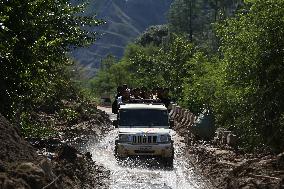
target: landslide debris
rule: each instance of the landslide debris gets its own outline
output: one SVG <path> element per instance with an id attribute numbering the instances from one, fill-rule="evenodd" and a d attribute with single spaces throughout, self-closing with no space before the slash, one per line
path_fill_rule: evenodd
<path id="1" fill-rule="evenodd" d="M 104 121 L 105 118 L 103 113 L 97 113 L 100 115 L 95 115 L 101 119 L 94 119 L 82 122 L 78 121 L 78 124 L 66 127 L 67 126 L 62 125 L 57 128 L 60 130 L 61 135 L 53 138 L 36 138 L 38 139 L 31 138 L 27 139 L 34 145 L 32 146 L 22 138 L 18 129 L 10 124 L 1 114 L 0 117 L 0 189 L 38 189 L 47 188 L 51 189 L 86 188 L 108 188 L 108 182 L 109 172 L 102 167 L 97 165 L 91 158 L 91 154 L 89 153 L 84 154 L 77 150 L 72 143 L 75 141 L 75 144 L 79 143 L 83 140 L 88 140 L 84 137 L 87 133 L 92 134 L 96 133 L 96 136 L 102 133 L 99 128 L 107 127 L 108 121 Z M 44 114 L 38 114 L 42 119 L 42 117 L 50 119 L 52 116 Z"/>
<path id="2" fill-rule="evenodd" d="M 237 144 L 237 135 L 234 139 L 233 145 L 229 145 L 228 141 L 229 135 L 221 137 L 221 141 L 216 140 L 221 133 L 231 133 L 223 128 L 219 128 L 216 132 L 214 139 L 205 141 L 200 140 L 191 133 L 188 126 L 177 123 L 178 127 L 175 128 L 180 135 L 184 137 L 184 141 L 187 145 L 187 155 L 193 166 L 195 166 L 197 170 L 200 170 L 203 175 L 209 179 L 216 188 L 237 189 L 280 189 L 284 188 L 284 152 L 279 154 L 274 154 L 270 149 L 256 149 L 254 153 L 249 153 L 239 148 Z"/>
<path id="3" fill-rule="evenodd" d="M 257 188 L 262 189 L 280 189 L 284 188 L 284 153 L 276 155 L 270 154 L 250 154 L 225 146 L 218 146 L 214 144 L 202 141 L 197 141 L 196 143 L 189 145 L 187 150 L 188 156 L 192 163 L 197 169 L 201 170 L 204 175 L 211 180 L 212 184 L 217 188 L 238 189 L 253 189 Z"/>

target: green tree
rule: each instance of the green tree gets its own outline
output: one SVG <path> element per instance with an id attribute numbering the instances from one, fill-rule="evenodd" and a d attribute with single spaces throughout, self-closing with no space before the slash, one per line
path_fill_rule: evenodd
<path id="1" fill-rule="evenodd" d="M 167 37 L 169 32 L 168 30 L 168 26 L 166 25 L 157 25 L 153 26 L 150 26 L 150 27 L 146 29 L 146 31 L 141 34 L 138 38 L 135 43 L 140 45 L 144 46 L 152 44 L 156 46 L 158 46 L 162 45 L 163 40 Z"/>
<path id="2" fill-rule="evenodd" d="M 64 87 L 68 86 L 68 76 L 64 69 L 71 64 L 68 57 L 68 52 L 74 48 L 91 44 L 95 41 L 95 32 L 90 31 L 85 27 L 92 26 L 96 26 L 103 23 L 94 17 L 88 17 L 83 15 L 84 5 L 72 6 L 68 0 L 61 0 L 57 1 L 51 0 L 16 0 L 12 1 L 0 1 L 0 59 L 1 63 L 0 76 L 0 84 L 1 88 L 0 97 L 0 112 L 9 117 L 15 110 L 31 108 L 35 108 L 48 101 L 49 104 L 55 104 L 54 100 L 58 97 L 57 91 L 60 91 Z"/>
<path id="3" fill-rule="evenodd" d="M 211 109 L 215 108 L 215 103 L 218 99 L 216 94 L 220 93 L 223 79 L 222 69 L 221 69 L 218 58 L 208 58 L 204 53 L 200 52 L 196 52 L 191 59 L 188 60 L 187 64 L 189 64 L 191 69 L 188 69 L 183 84 L 184 87 L 181 101 L 182 105 L 188 108 L 196 114 L 200 113 L 205 107 Z"/>
<path id="4" fill-rule="evenodd" d="M 240 132 L 240 136 L 246 138 L 251 144 L 266 144 L 279 150 L 283 150 L 284 138 L 284 126 L 283 122 L 284 108 L 284 98 L 283 93 L 284 87 L 283 83 L 284 79 L 283 65 L 284 55 L 284 42 L 283 38 L 284 26 L 284 0 L 266 0 L 264 1 L 256 0 L 251 2 L 251 8 L 247 14 L 241 14 L 234 18 L 228 20 L 218 28 L 218 33 L 221 39 L 221 48 L 224 58 L 222 62 L 225 74 L 226 100 L 230 102 L 232 108 L 228 109 L 232 116 L 230 121 L 227 118 L 227 124 L 233 124 Z M 225 114 L 221 114 L 221 118 Z"/>
<path id="5" fill-rule="evenodd" d="M 196 6 L 196 1 L 194 0 L 175 0 L 172 4 L 169 13 L 169 23 L 170 31 L 177 33 L 185 33 L 189 35 L 189 40 L 192 41 L 193 37 L 193 28 L 194 30 L 193 22 L 193 17 L 195 16 Z"/>
<path id="6" fill-rule="evenodd" d="M 115 94 L 117 86 L 120 86 L 125 83 L 130 84 L 130 77 L 125 64 L 121 61 L 119 64 L 117 59 L 112 55 L 108 55 L 105 59 L 103 59 L 101 63 L 101 67 L 94 77 L 90 79 L 89 84 L 90 88 L 93 93 L 94 94 L 99 97 L 106 94 L 109 95 Z"/>
<path id="7" fill-rule="evenodd" d="M 141 87 L 144 86 L 151 88 L 159 86 L 162 87 L 169 87 L 173 94 L 175 99 L 180 99 L 182 94 L 183 86 L 182 87 L 183 80 L 186 75 L 189 64 L 187 64 L 187 60 L 191 58 L 194 54 L 194 50 L 193 46 L 186 37 L 178 36 L 172 33 L 164 42 L 161 46 L 155 46 L 151 44 L 150 45 L 142 46 L 134 44 L 128 46 L 125 53 L 124 59 L 126 66 L 126 68 L 130 74 L 132 80 L 136 85 Z"/>

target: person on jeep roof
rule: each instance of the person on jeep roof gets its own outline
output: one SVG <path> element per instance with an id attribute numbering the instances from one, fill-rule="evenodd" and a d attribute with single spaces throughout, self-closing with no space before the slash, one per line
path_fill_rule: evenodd
<path id="1" fill-rule="evenodd" d="M 161 101 L 164 105 L 165 103 L 165 105 L 167 108 L 168 110 L 171 100 L 171 99 L 169 95 L 169 88 L 165 88 L 161 91 L 160 98 Z"/>
<path id="2" fill-rule="evenodd" d="M 117 95 L 116 93 L 115 99 L 112 105 L 112 112 L 117 114 L 118 110 L 119 104 L 126 103 L 131 103 L 138 102 L 136 103 L 143 102 L 154 102 L 161 103 L 165 104 L 165 105 L 168 109 L 171 101 L 171 99 L 169 95 L 169 88 L 164 88 L 158 87 L 154 88 L 150 93 L 149 90 L 145 87 L 140 88 L 142 89 L 136 88 L 135 88 L 131 90 L 128 88 L 126 84 L 122 85 L 124 86 L 118 86 L 117 89 Z"/>
<path id="3" fill-rule="evenodd" d="M 139 88 L 135 88 L 131 90 L 131 96 L 130 97 L 132 102 L 136 101 L 140 101 L 142 99 L 140 95 L 140 93 L 141 93 Z"/>
<path id="4" fill-rule="evenodd" d="M 124 91 L 128 89 L 128 88 L 127 84 L 123 84 L 122 87 Z"/>
<path id="5" fill-rule="evenodd" d="M 148 90 L 146 87 L 142 87 L 141 90 L 141 91 L 140 95 L 142 99 L 152 99 L 152 95 Z"/>
<path id="6" fill-rule="evenodd" d="M 154 100 L 158 99 L 157 95 L 158 97 L 157 91 L 158 93 L 158 87 L 154 87 L 156 88 L 153 88 L 151 92 L 152 94 L 152 99 Z"/>
<path id="7" fill-rule="evenodd" d="M 122 102 L 125 103 L 130 101 L 130 89 L 127 89 L 123 91 L 122 94 Z"/>
<path id="8" fill-rule="evenodd" d="M 117 89 L 117 93 L 115 97 L 116 100 L 119 96 L 122 96 L 123 91 L 123 87 L 122 86 L 118 86 Z"/>
<path id="9" fill-rule="evenodd" d="M 117 114 L 118 110 L 118 101 L 117 101 L 120 96 L 121 98 L 123 91 L 123 87 L 122 86 L 118 86 L 117 89 L 117 94 L 116 94 L 114 102 L 112 104 L 112 113 Z"/>
<path id="10" fill-rule="evenodd" d="M 163 88 L 159 87 L 157 89 L 157 98 L 161 100 L 163 96 Z"/>
<path id="11" fill-rule="evenodd" d="M 131 98 L 130 100 L 130 91 L 131 90 L 127 89 L 122 91 L 122 95 L 121 96 L 117 98 L 117 106 L 118 106 L 123 103 L 127 103 L 130 102 Z"/>

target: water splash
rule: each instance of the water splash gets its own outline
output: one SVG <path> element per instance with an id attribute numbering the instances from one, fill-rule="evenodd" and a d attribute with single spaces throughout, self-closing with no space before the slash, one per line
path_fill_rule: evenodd
<path id="1" fill-rule="evenodd" d="M 173 169 L 166 168 L 158 159 L 150 158 L 127 158 L 119 162 L 116 159 L 114 155 L 114 142 L 117 135 L 117 131 L 113 130 L 99 142 L 90 142 L 87 149 L 92 153 L 94 161 L 102 165 L 111 171 L 111 182 L 110 189 L 141 189 L 139 188 L 147 189 L 183 189 L 212 188 L 207 186 L 207 184 L 195 171 L 193 167 L 188 162 L 184 154 L 184 144 L 180 142 L 181 138 L 176 133 L 173 138 L 175 142 L 175 157 Z"/>

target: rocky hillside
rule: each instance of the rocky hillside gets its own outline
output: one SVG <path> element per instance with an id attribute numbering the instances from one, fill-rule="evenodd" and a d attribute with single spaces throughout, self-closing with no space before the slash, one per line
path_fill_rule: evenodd
<path id="1" fill-rule="evenodd" d="M 152 25 L 157 25 L 166 23 L 166 15 L 172 1 L 173 0 L 91 0 L 87 10 L 87 15 L 92 15 L 97 14 L 99 19 L 100 18 L 104 19 L 107 23 L 99 28 L 94 30 L 98 30 L 101 34 L 100 38 L 95 45 L 88 48 L 83 48 L 76 50 L 73 54 L 76 60 L 85 66 L 92 68 L 97 68 L 100 60 L 108 54 L 111 53 L 118 57 L 122 56 L 124 49 L 128 42 L 132 40 L 144 31 L 148 27 Z"/>

